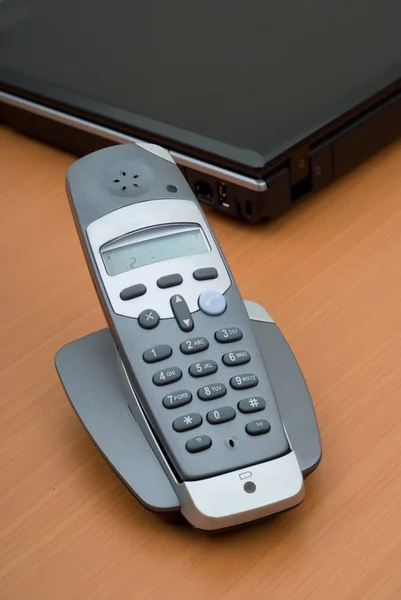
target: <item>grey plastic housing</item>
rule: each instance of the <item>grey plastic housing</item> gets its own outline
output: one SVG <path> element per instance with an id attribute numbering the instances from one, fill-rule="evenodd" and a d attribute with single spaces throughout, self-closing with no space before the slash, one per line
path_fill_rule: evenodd
<path id="1" fill-rule="evenodd" d="M 290 448 L 263 359 L 236 283 L 214 234 L 189 186 L 167 151 L 156 146 L 123 145 L 96 152 L 77 161 L 68 169 L 66 188 L 84 254 L 108 324 L 135 394 L 129 400 L 134 413 L 139 404 L 146 417 L 141 425 L 149 442 L 156 436 L 177 482 L 198 481 L 278 458 L 290 452 Z M 154 264 L 113 277 L 107 276 L 101 256 L 101 247 L 110 241 L 147 228 L 184 223 L 199 225 L 208 240 L 210 252 Z M 258 393 L 267 401 L 263 416 L 272 425 L 268 436 L 250 436 L 244 432 L 250 416 L 237 412 L 235 419 L 216 428 L 207 418 L 207 411 L 224 409 L 227 398 L 218 399 L 210 407 L 198 398 L 198 390 L 201 385 L 223 382 L 228 386 L 233 376 L 248 373 L 256 378 Z M 190 369 L 199 359 L 174 351 L 189 336 L 180 330 L 169 306 L 174 292 L 157 289 L 156 280 L 167 273 L 172 272 L 186 273 L 183 284 L 178 291 L 189 305 L 195 333 L 200 331 L 209 341 L 206 359 L 220 365 L 215 378 L 201 382 L 191 375 Z M 135 315 L 128 315 L 115 302 L 122 289 L 133 282 L 146 284 L 147 293 L 132 304 L 145 303 L 140 310 L 155 309 L 161 316 L 159 325 L 149 331 L 139 326 Z M 246 349 L 252 358 L 250 364 L 238 373 L 221 361 L 223 349 L 214 337 L 217 329 L 234 326 L 240 328 L 243 333 L 240 350 Z M 148 348 L 168 342 L 174 347 L 172 359 L 161 368 L 181 370 L 178 388 L 171 383 L 162 390 L 155 386 L 153 377 L 158 368 L 143 361 L 142 354 Z M 222 316 L 210 317 L 198 308 L 199 294 L 210 286 L 210 282 L 197 282 L 191 275 L 198 266 L 208 267 L 217 266 L 218 278 L 213 281 L 212 289 L 224 294 L 227 306 Z M 174 430 L 173 420 L 189 413 L 202 419 L 202 433 L 214 440 L 208 451 L 191 454 L 186 450 L 182 437 Z M 192 395 L 191 407 L 168 411 L 155 399 L 182 389 L 189 390 Z M 231 390 L 231 401 L 243 399 L 243 390 Z M 229 444 L 230 439 L 238 439 L 242 448 L 233 451 Z M 223 289 L 215 287 L 225 281 Z"/>
<path id="2" fill-rule="evenodd" d="M 175 163 L 165 150 L 164 155 L 156 154 L 161 150 L 159 146 L 132 144 L 123 144 L 104 149 L 87 155 L 72 164 L 67 171 L 66 180 L 66 191 L 71 202 L 71 197 L 79 198 L 79 202 L 74 202 L 73 216 L 80 221 L 78 230 L 85 230 L 89 224 L 106 214 L 132 204 L 153 200 L 162 199 L 167 202 L 178 197 L 184 200 L 197 202 L 188 183 Z"/>
<path id="3" fill-rule="evenodd" d="M 56 369 L 68 397 L 76 413 L 97 447 L 122 481 L 141 503 L 149 509 L 161 513 L 179 512 L 179 501 L 164 471 L 129 409 L 127 396 L 121 377 L 112 335 L 106 328 L 61 347 L 55 358 Z M 261 305 L 246 300 L 245 304 L 266 365 L 284 426 L 304 476 L 315 470 L 321 459 L 322 450 L 318 426 L 311 398 L 301 371 L 291 350 L 280 330 Z"/>

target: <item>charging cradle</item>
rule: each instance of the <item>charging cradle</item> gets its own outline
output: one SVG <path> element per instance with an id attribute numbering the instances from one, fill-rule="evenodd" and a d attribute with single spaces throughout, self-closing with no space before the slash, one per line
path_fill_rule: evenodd
<path id="1" fill-rule="evenodd" d="M 97 447 L 122 481 L 142 504 L 149 509 L 161 513 L 174 513 L 180 510 L 179 500 L 164 471 L 128 407 L 126 386 L 122 382 L 114 341 L 109 330 L 104 329 L 67 344 L 58 351 L 55 358 L 56 369 L 68 397 L 76 413 Z M 321 456 L 321 441 L 312 401 L 300 369 L 290 348 L 276 324 L 262 306 L 246 300 L 245 304 L 267 368 L 287 435 L 305 477 L 318 466 Z"/>

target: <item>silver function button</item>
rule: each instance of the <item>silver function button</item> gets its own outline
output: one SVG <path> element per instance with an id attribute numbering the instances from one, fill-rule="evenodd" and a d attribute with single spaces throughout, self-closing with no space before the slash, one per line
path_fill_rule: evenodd
<path id="1" fill-rule="evenodd" d="M 223 294 L 216 290 L 206 290 L 199 296 L 198 303 L 200 310 L 206 314 L 212 316 L 217 316 L 222 314 L 226 309 L 226 300 Z"/>

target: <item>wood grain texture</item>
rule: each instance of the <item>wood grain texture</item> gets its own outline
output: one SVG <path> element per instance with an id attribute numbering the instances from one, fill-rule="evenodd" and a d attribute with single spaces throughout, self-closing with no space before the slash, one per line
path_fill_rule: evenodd
<path id="1" fill-rule="evenodd" d="M 188 526 L 167 524 L 141 507 L 119 481 L 92 444 L 67 401 L 53 366 L 54 353 L 65 343 L 104 326 L 104 320 L 88 275 L 64 192 L 65 171 L 75 157 L 0 128 L 0 255 L 1 259 L 0 430 L 0 599 L 5 600 L 207 599 L 394 600 L 401 598 L 401 438 L 400 415 L 401 377 L 401 142 L 386 150 L 342 180 L 302 204 L 278 221 L 254 227 L 207 212 L 244 297 L 263 303 L 277 321 L 297 356 L 313 397 L 323 440 L 323 460 L 318 470 L 308 479 L 306 501 L 299 507 L 268 522 L 244 530 L 213 537 L 193 531 Z"/>

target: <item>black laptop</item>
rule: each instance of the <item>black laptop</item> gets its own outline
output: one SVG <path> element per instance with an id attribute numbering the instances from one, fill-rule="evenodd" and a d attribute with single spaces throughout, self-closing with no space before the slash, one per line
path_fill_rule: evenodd
<path id="1" fill-rule="evenodd" d="M 401 0 L 251 0 L 247 2 L 235 0 L 111 0 L 1 0 L 0 7 L 0 120 L 26 133 L 79 154 L 115 143 L 143 140 L 161 144 L 171 151 L 200 200 L 224 212 L 253 221 L 277 217 L 310 193 L 326 185 L 401 135 Z"/>

